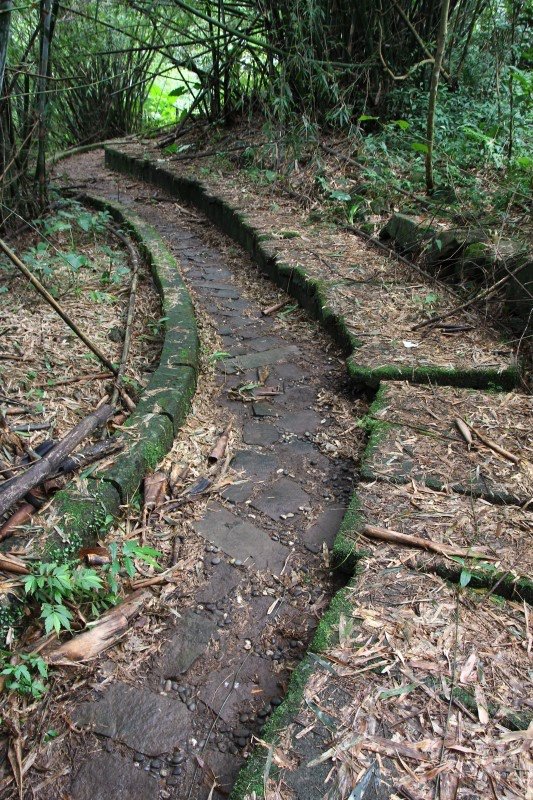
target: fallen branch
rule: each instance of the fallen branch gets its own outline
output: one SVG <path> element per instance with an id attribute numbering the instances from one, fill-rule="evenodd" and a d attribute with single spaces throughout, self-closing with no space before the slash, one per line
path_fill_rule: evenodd
<path id="1" fill-rule="evenodd" d="M 364 536 L 371 538 L 389 542 L 395 544 L 419 548 L 445 556 L 451 556 L 481 558 L 489 560 L 495 560 L 494 556 L 478 551 L 473 548 L 461 548 L 436 542 L 416 536 L 410 535 L 368 524 L 363 524 L 359 531 Z"/>
<path id="2" fill-rule="evenodd" d="M 46 475 L 40 483 L 57 478 L 69 473 L 74 472 L 88 465 L 120 451 L 124 448 L 124 444 L 117 440 L 109 439 L 90 446 L 73 455 L 66 458 L 59 466 L 53 474 Z M 0 472 L 7 475 L 8 480 L 0 484 L 0 494 L 10 486 L 14 485 L 20 476 L 16 477 L 12 474 L 12 470 L 2 469 Z M 26 499 L 36 508 L 40 508 L 42 503 L 30 493 Z M 56 446 L 52 442 L 50 448 L 45 452 L 40 454 L 42 458 Z M 27 464 L 20 465 L 29 469 Z"/>
<path id="3" fill-rule="evenodd" d="M 16 426 L 10 428 L 11 432 L 16 433 L 41 431 L 50 429 L 53 425 L 50 423 L 30 423 L 28 424 Z"/>
<path id="4" fill-rule="evenodd" d="M 117 453 L 124 449 L 124 443 L 113 439 L 108 439 L 89 446 L 71 456 L 67 457 L 60 465 L 56 472 L 51 477 L 53 478 L 82 469 L 90 464 Z"/>
<path id="5" fill-rule="evenodd" d="M 365 231 L 358 227 L 353 225 L 344 225 L 344 229 L 358 236 L 392 257 L 416 271 L 432 283 L 438 285 L 442 291 L 457 299 L 457 294 L 449 285 L 439 280 L 414 262 L 399 253 L 393 248 L 388 246 Z"/>
<path id="6" fill-rule="evenodd" d="M 138 613 L 143 605 L 151 595 L 147 592 L 136 592 L 119 605 L 104 614 L 94 626 L 55 648 L 50 652 L 46 654 L 46 658 L 49 663 L 68 662 L 84 662 L 94 658 L 121 638 L 129 627 L 129 620 Z"/>
<path id="7" fill-rule="evenodd" d="M 52 307 L 75 334 L 97 357 L 106 368 L 111 371 L 114 375 L 118 375 L 118 370 L 106 356 L 102 352 L 78 327 L 41 283 L 1 238 L 0 241 L 0 249 L 9 259 L 15 266 L 30 282 L 39 293 Z"/>
<path id="8" fill-rule="evenodd" d="M 507 459 L 516 464 L 520 464 L 520 458 L 486 437 L 478 430 L 461 419 L 457 418 L 456 424 L 460 422 L 469 430 L 484 444 L 490 449 Z"/>
<path id="9" fill-rule="evenodd" d="M 45 456 L 35 463 L 22 475 L 9 482 L 9 486 L 5 484 L 0 488 L 0 517 L 15 503 L 57 470 L 65 459 L 79 444 L 85 438 L 97 428 L 104 424 L 114 413 L 113 407 L 109 405 L 104 405 L 89 415 L 77 425 Z"/>

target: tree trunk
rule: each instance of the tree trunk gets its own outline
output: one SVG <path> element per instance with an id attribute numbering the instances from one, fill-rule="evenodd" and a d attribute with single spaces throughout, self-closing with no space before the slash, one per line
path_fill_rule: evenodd
<path id="1" fill-rule="evenodd" d="M 41 33 L 39 75 L 37 82 L 38 145 L 37 166 L 36 173 L 39 189 L 39 199 L 41 211 L 45 208 L 47 199 L 46 182 L 46 120 L 48 73 L 50 52 L 52 21 L 52 0 L 42 0 L 41 7 Z"/>
<path id="2" fill-rule="evenodd" d="M 3 86 L 4 74 L 7 57 L 7 52 L 9 40 L 12 7 L 13 5 L 11 0 L 5 0 L 0 3 L 0 94 L 3 94 Z"/>
<path id="3" fill-rule="evenodd" d="M 434 132 L 435 116 L 439 79 L 444 56 L 446 40 L 448 17 L 450 4 L 450 0 L 442 0 L 441 9 L 441 13 L 437 38 L 437 45 L 431 79 L 429 95 L 426 138 L 427 142 L 427 149 L 425 166 L 426 180 L 426 193 L 431 194 L 434 189 L 433 162 Z"/>

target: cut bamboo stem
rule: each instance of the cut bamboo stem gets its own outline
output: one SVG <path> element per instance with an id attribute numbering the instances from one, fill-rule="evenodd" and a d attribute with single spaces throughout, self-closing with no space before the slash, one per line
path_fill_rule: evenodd
<path id="1" fill-rule="evenodd" d="M 400 533 L 400 532 L 368 524 L 363 524 L 359 532 L 363 535 L 370 538 L 386 541 L 391 543 L 415 547 L 446 556 L 471 557 L 494 560 L 494 557 L 470 548 L 461 548 L 436 542 L 416 536 Z"/>
<path id="2" fill-rule="evenodd" d="M 520 458 L 487 437 L 471 425 L 470 425 L 458 417 L 458 421 L 462 422 L 478 439 L 490 449 L 507 459 L 516 464 L 520 464 Z"/>

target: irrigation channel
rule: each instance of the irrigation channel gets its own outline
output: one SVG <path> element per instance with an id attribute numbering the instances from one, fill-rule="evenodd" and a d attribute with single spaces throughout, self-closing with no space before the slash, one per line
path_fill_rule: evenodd
<path id="1" fill-rule="evenodd" d="M 161 191 L 104 169 L 102 150 L 72 157 L 56 167 L 56 182 L 122 203 L 156 228 L 179 263 L 202 323 L 204 357 L 216 364 L 215 393 L 204 401 L 197 394 L 196 405 L 209 404 L 209 412 L 221 430 L 231 419 L 233 435 L 232 471 L 237 478 L 209 500 L 199 517 L 191 510 L 190 533 L 180 544 L 180 559 L 191 568 L 196 585 L 192 594 L 176 591 L 165 597 L 169 612 L 158 620 L 156 647 L 150 632 L 153 654 L 126 678 L 104 672 L 77 700 L 71 715 L 77 727 L 92 733 L 71 734 L 68 747 L 58 748 L 57 760 L 68 761 L 63 787 L 74 800 L 104 797 L 154 797 L 202 800 L 226 796 L 263 725 L 283 697 L 291 673 L 304 654 L 324 610 L 342 581 L 330 568 L 328 553 L 350 497 L 363 437 L 356 423 L 366 408 L 365 398 L 349 396 L 343 356 L 302 310 L 290 306 L 278 315 L 264 316 L 261 311 L 279 298 L 279 291 L 262 278 L 248 256 L 197 215 Z M 257 402 L 246 402 L 248 387 L 254 385 L 270 396 Z M 57 797 L 57 784 L 39 796 Z M 211 795 L 215 775 L 218 787 Z"/>

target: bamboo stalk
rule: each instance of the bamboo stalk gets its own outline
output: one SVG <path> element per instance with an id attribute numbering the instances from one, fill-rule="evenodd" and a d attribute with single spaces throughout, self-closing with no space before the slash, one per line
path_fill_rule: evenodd
<path id="1" fill-rule="evenodd" d="M 471 548 L 461 548 L 436 542 L 416 536 L 400 533 L 400 532 L 368 524 L 363 524 L 360 530 L 361 534 L 370 538 L 386 541 L 391 543 L 415 547 L 446 556 L 473 557 L 494 560 L 494 557 L 487 554 L 476 551 Z"/>

